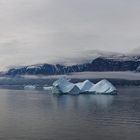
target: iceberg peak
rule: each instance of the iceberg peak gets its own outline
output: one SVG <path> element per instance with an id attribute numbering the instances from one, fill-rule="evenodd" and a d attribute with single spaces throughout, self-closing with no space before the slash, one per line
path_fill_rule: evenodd
<path id="1" fill-rule="evenodd" d="M 92 87 L 91 88 L 89 91 L 90 92 L 92 92 L 100 94 L 116 94 L 117 90 L 108 80 L 104 79 L 105 80 L 102 80 L 97 83 Z"/>
<path id="2" fill-rule="evenodd" d="M 87 92 L 91 89 L 90 88 L 94 86 L 94 85 L 91 81 L 87 80 L 85 80 L 85 81 L 74 84 L 77 85 L 81 91 L 81 93 Z"/>
<path id="3" fill-rule="evenodd" d="M 54 90 L 53 91 L 57 93 L 66 94 L 66 93 L 73 94 L 79 94 L 80 93 L 80 89 L 78 88 L 79 87 L 74 84 L 70 82 L 68 82 L 70 81 L 63 77 L 61 78 L 60 77 L 57 81 L 56 80 L 53 84 L 54 89 L 53 87 Z"/>

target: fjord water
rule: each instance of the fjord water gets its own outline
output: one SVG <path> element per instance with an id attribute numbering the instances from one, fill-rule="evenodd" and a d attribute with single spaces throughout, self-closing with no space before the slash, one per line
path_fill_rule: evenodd
<path id="1" fill-rule="evenodd" d="M 13 90 L 0 90 L 0 139 L 3 140 L 94 140 L 133 140 L 140 140 L 140 87 L 124 87 L 122 88 L 118 88 L 119 93 L 117 96 L 103 95 L 84 95 L 72 96 L 70 95 L 56 96 L 49 94 L 44 91 L 35 91 Z"/>

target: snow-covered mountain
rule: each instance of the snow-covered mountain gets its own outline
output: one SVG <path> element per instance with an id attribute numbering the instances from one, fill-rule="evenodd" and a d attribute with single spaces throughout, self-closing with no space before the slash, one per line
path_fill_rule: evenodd
<path id="1" fill-rule="evenodd" d="M 133 71 L 137 70 L 137 69 L 140 64 L 140 55 L 135 55 L 113 54 L 108 54 L 100 53 L 96 58 L 94 57 L 88 62 L 81 64 L 67 66 L 59 64 L 42 64 L 26 66 L 18 68 L 13 68 L 9 69 L 6 73 L 6 75 L 14 76 L 17 75 L 27 75 L 25 74 L 34 75 L 53 75 L 64 74 L 68 74 L 74 72 L 94 71 Z"/>

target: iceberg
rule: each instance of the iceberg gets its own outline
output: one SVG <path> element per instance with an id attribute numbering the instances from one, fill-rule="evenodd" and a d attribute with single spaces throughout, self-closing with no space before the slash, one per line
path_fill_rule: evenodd
<path id="1" fill-rule="evenodd" d="M 65 78 L 60 78 L 54 82 L 52 87 L 48 87 L 50 88 L 51 88 L 53 93 L 64 94 L 78 94 L 85 93 L 102 94 L 113 94 L 111 95 L 117 94 L 117 89 L 107 80 L 102 80 L 95 84 L 88 80 L 82 81 L 84 82 L 75 83 L 75 84 L 70 82 Z M 47 87 L 46 87 L 47 90 L 49 88 Z"/>
<path id="2" fill-rule="evenodd" d="M 70 81 L 65 78 L 61 78 L 59 79 L 53 83 L 53 88 L 52 89 L 53 93 L 64 94 L 79 94 L 80 92 L 80 90 L 77 85 L 73 84 L 74 83 L 68 82 Z"/>
<path id="3" fill-rule="evenodd" d="M 97 94 L 117 94 L 117 89 L 107 80 L 102 80 L 100 81 L 90 88 L 89 92 Z"/>
<path id="4" fill-rule="evenodd" d="M 81 93 L 88 93 L 92 86 L 93 88 L 94 85 L 91 81 L 87 80 L 85 80 L 85 81 L 74 84 L 78 87 L 79 87 Z"/>

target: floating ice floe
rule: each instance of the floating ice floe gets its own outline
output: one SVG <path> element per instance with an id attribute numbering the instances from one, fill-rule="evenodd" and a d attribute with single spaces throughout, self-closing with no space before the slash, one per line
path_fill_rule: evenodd
<path id="1" fill-rule="evenodd" d="M 36 86 L 34 85 L 28 85 L 24 86 L 24 89 L 27 90 L 32 90 L 36 89 Z"/>
<path id="2" fill-rule="evenodd" d="M 70 82 L 65 78 L 61 78 L 57 80 L 53 83 L 52 90 L 53 93 L 64 94 L 78 94 L 85 93 L 102 94 L 117 94 L 117 90 L 110 82 L 106 80 L 102 80 L 95 84 L 94 84 L 88 80 L 86 80 L 83 82 L 75 83 L 75 84 Z"/>
<path id="3" fill-rule="evenodd" d="M 52 86 L 44 86 L 43 89 L 45 91 L 47 91 L 47 93 L 52 94 L 53 88 Z"/>
<path id="4" fill-rule="evenodd" d="M 49 89 L 51 91 L 52 90 L 52 86 L 44 86 L 43 89 L 48 91 Z"/>

